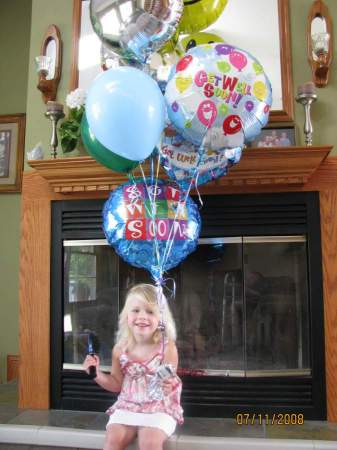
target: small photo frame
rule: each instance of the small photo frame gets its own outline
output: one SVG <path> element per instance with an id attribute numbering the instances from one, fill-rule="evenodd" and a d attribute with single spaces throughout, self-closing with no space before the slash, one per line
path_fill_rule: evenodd
<path id="1" fill-rule="evenodd" d="M 256 139 L 250 143 L 249 143 L 248 147 L 252 147 L 256 148 L 261 147 L 265 148 L 272 147 L 287 147 L 296 146 L 295 128 L 290 126 L 286 127 L 264 128 Z"/>
<path id="2" fill-rule="evenodd" d="M 25 114 L 16 114 L 14 115 L 0 115 L 0 193 L 21 192 L 22 174 L 23 169 L 24 153 L 25 121 Z"/>

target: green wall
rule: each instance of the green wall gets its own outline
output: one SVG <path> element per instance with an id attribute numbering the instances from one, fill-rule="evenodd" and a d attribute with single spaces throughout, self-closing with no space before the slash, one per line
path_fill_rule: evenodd
<path id="1" fill-rule="evenodd" d="M 38 79 L 35 68 L 34 57 L 40 54 L 40 50 L 44 34 L 51 23 L 57 25 L 61 33 L 63 57 L 62 69 L 62 73 L 57 95 L 57 100 L 65 105 L 65 98 L 69 90 L 71 55 L 72 27 L 72 19 L 73 9 L 72 0 L 32 0 L 32 31 L 30 41 L 29 72 L 28 83 L 27 106 L 26 145 L 26 149 L 30 150 L 39 142 L 41 142 L 44 150 L 45 157 L 50 158 L 51 121 L 45 117 L 46 106 L 42 99 L 41 93 L 36 87 Z"/>
<path id="2" fill-rule="evenodd" d="M 0 24 L 0 115 L 26 113 L 28 62 L 31 16 L 31 0 L 6 0 L 1 2 Z M 0 212 L 1 216 L 0 225 L 0 326 L 0 382 L 4 382 L 6 378 L 6 354 L 18 354 L 18 287 L 19 253 L 20 205 L 20 194 L 10 194 L 0 193 Z"/>
<path id="3" fill-rule="evenodd" d="M 50 122 L 44 117 L 45 107 L 40 92 L 36 89 L 37 79 L 34 64 L 34 57 L 39 54 L 42 38 L 49 24 L 55 23 L 60 29 L 63 43 L 63 70 L 57 100 L 64 103 L 70 81 L 72 5 L 72 0 L 32 0 L 32 11 L 29 59 L 27 57 L 27 40 L 23 39 L 26 45 L 18 46 L 20 39 L 28 35 L 30 8 L 30 0 L 2 0 L 0 19 L 0 54 L 7 57 L 0 60 L 0 114 L 27 111 L 26 142 L 26 151 L 41 142 L 45 151 L 45 155 L 49 155 L 49 143 L 51 131 Z M 18 266 L 19 214 L 20 202 L 19 195 L 7 195 L 1 194 L 0 199 L 1 216 L 0 235 L 0 266 L 6 268 L 0 271 L 0 298 L 5 307 L 0 319 L 0 363 L 2 367 L 4 355 L 9 352 L 18 352 Z M 336 95 L 337 81 L 337 57 L 336 53 L 337 19 L 336 0 L 325 0 L 330 11 L 335 29 L 334 42 L 334 60 L 331 68 L 330 83 L 326 88 L 318 90 L 318 101 L 313 105 L 312 114 L 314 129 L 314 144 L 331 144 L 335 146 L 333 154 L 337 156 L 337 138 L 335 133 L 337 109 Z M 313 0 L 289 0 L 290 6 L 293 70 L 294 92 L 298 85 L 311 80 L 311 71 L 307 62 L 306 51 L 306 34 L 307 16 Z M 295 115 L 299 145 L 304 143 L 302 128 L 304 119 L 303 107 L 295 102 Z M 25 91 L 26 61 L 28 65 L 27 107 L 25 109 Z M 18 51 L 24 52 L 24 58 L 18 58 Z M 23 23 L 18 26 L 18 19 Z"/>
<path id="4" fill-rule="evenodd" d="M 337 101 L 337 75 L 336 71 L 337 65 L 337 15 L 336 0 L 323 0 L 329 9 L 332 20 L 334 33 L 333 40 L 334 52 L 332 64 L 330 68 L 330 80 L 328 86 L 324 88 L 317 89 L 318 99 L 312 106 L 312 121 L 314 129 L 313 142 L 314 145 L 335 145 L 331 155 L 337 155 L 337 136 L 336 131 Z M 290 8 L 292 51 L 293 77 L 295 96 L 297 91 L 297 86 L 312 79 L 311 69 L 307 61 L 306 36 L 307 17 L 313 0 L 289 0 Z M 304 145 L 303 130 L 304 117 L 303 106 L 295 103 L 295 116 L 300 145 Z"/>

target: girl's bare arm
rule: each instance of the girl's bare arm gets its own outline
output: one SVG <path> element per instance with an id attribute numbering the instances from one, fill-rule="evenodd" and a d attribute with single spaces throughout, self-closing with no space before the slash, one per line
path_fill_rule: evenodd
<path id="1" fill-rule="evenodd" d="M 177 371 L 178 363 L 178 354 L 176 346 L 174 342 L 173 341 L 169 341 L 167 344 L 165 351 L 164 359 L 164 363 L 167 364 L 171 364 Z"/>
<path id="2" fill-rule="evenodd" d="M 177 371 L 178 365 L 178 354 L 176 346 L 174 342 L 170 340 L 166 347 L 164 358 L 164 364 L 169 364 L 173 366 Z M 162 380 L 162 385 L 163 391 L 165 395 L 170 395 L 173 390 L 177 385 L 177 384 L 181 383 L 179 378 L 175 375 Z"/>
<path id="3" fill-rule="evenodd" d="M 115 346 L 112 351 L 112 363 L 111 370 L 110 374 L 102 372 L 99 368 L 99 358 L 95 355 L 87 358 L 84 364 L 84 368 L 87 370 L 88 366 L 95 365 L 97 370 L 97 375 L 95 379 L 94 377 L 95 382 L 105 389 L 112 392 L 120 392 L 122 384 L 123 379 L 123 375 L 121 371 L 119 359 L 121 353 L 118 347 Z"/>

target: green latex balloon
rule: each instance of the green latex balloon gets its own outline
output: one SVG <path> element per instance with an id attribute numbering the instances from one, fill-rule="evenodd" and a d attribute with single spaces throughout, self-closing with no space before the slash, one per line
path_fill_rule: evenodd
<path id="1" fill-rule="evenodd" d="M 84 112 L 81 124 L 81 134 L 83 142 L 90 156 L 91 156 L 97 161 L 101 164 L 110 169 L 114 171 L 122 173 L 126 173 L 132 170 L 139 165 L 139 161 L 133 161 L 122 157 L 114 153 L 105 147 L 99 142 L 91 131 L 89 127 L 85 113 Z"/>
<path id="2" fill-rule="evenodd" d="M 183 52 L 184 54 L 192 48 L 199 45 L 215 43 L 220 42 L 218 43 L 224 42 L 224 39 L 217 35 L 213 33 L 203 32 L 200 32 L 192 34 L 186 36 L 180 41 L 179 45 Z"/>
<path id="3" fill-rule="evenodd" d="M 180 33 L 189 34 L 197 32 L 206 28 L 216 21 L 219 17 L 227 4 L 228 0 L 184 0 L 184 10 L 181 19 L 179 23 L 178 30 Z"/>

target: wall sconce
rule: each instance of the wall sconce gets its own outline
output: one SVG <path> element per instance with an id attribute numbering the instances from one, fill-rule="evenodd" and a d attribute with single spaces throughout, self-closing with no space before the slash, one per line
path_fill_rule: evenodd
<path id="1" fill-rule="evenodd" d="M 315 0 L 311 8 L 308 16 L 307 35 L 307 42 L 308 60 L 312 70 L 314 83 L 318 87 L 324 87 L 327 85 L 329 77 L 329 71 L 332 60 L 333 51 L 332 36 L 332 21 L 327 7 L 322 0 Z"/>
<path id="2" fill-rule="evenodd" d="M 102 43 L 100 49 L 100 53 L 101 67 L 103 71 L 105 71 L 111 68 L 115 68 L 119 66 L 118 57 L 117 59 L 116 55 L 112 52 Z"/>
<path id="3" fill-rule="evenodd" d="M 61 75 L 61 67 L 62 57 L 60 31 L 55 25 L 50 25 L 48 28 L 43 40 L 41 48 L 41 54 L 35 58 L 36 68 L 38 75 L 38 83 L 37 87 L 42 93 L 44 102 L 53 101 L 56 99 L 57 91 Z"/>

